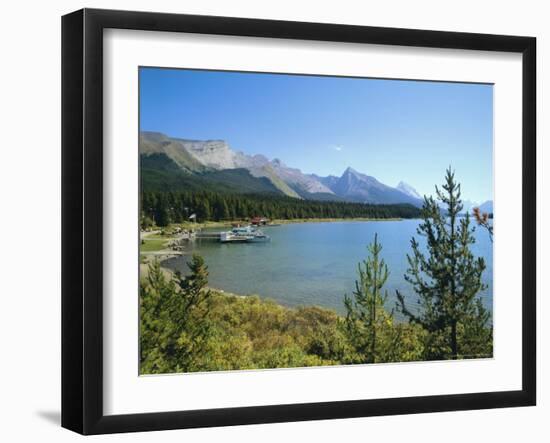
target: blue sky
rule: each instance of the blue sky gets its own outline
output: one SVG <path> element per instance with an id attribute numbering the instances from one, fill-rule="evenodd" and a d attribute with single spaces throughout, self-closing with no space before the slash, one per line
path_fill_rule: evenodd
<path id="1" fill-rule="evenodd" d="M 309 173 L 340 176 L 348 165 L 393 187 L 402 179 L 423 194 L 433 193 L 434 185 L 442 182 L 446 167 L 452 165 L 462 186 L 464 198 L 480 202 L 492 199 L 493 91 L 492 85 L 307 76 L 148 68 L 140 68 L 140 130 L 157 131 L 173 137 L 193 139 L 224 139 L 234 149 L 250 154 L 262 154 L 271 159 L 278 158 L 288 165 Z"/>

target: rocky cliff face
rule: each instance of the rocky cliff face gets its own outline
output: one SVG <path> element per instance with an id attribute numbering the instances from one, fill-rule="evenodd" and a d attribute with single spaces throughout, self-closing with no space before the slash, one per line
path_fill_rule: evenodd
<path id="1" fill-rule="evenodd" d="M 236 159 L 236 153 L 231 150 L 229 146 L 225 141 L 219 140 L 196 141 L 194 140 L 178 140 L 187 151 L 199 162 L 208 167 L 215 169 L 233 169 L 238 167 Z"/>
<path id="2" fill-rule="evenodd" d="M 280 178 L 270 161 L 263 155 L 250 156 L 243 153 L 232 150 L 226 141 L 220 140 L 205 140 L 207 141 L 170 138 L 163 134 L 151 132 L 142 132 L 140 136 L 140 153 L 146 155 L 156 153 L 166 155 L 187 172 L 201 172 L 208 169 L 219 170 L 243 168 L 248 170 L 255 177 L 264 177 L 270 180 L 276 188 L 286 195 L 295 198 L 301 198 L 299 194 L 284 180 Z"/>

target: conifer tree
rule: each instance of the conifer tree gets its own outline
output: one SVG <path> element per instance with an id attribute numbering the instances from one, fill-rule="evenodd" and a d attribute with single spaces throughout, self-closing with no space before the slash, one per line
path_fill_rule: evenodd
<path id="1" fill-rule="evenodd" d="M 199 206 L 198 213 L 200 220 L 201 221 L 207 221 L 211 219 L 211 211 L 210 202 L 205 198 L 200 202 Z"/>
<path id="2" fill-rule="evenodd" d="M 378 241 L 377 234 L 375 234 L 374 241 L 367 247 L 370 254 L 363 262 L 358 264 L 359 280 L 355 281 L 356 288 L 353 294 L 353 299 L 345 295 L 344 302 L 347 313 L 345 321 L 345 332 L 356 354 L 354 358 L 356 363 L 373 363 L 392 360 L 390 345 L 391 347 L 393 327 L 393 314 L 384 309 L 387 298 L 387 292 L 382 293 L 382 289 L 388 278 L 389 274 L 388 268 L 384 260 L 380 256 L 382 246 Z"/>
<path id="3" fill-rule="evenodd" d="M 463 209 L 460 185 L 456 182 L 454 172 L 449 168 L 446 172 L 445 183 L 440 190 L 436 185 L 436 195 L 441 205 L 432 197 L 425 197 L 422 212 L 423 221 L 416 231 L 426 242 L 422 247 L 414 236 L 411 240 L 412 253 L 407 256 L 409 266 L 404 278 L 411 284 L 418 297 L 419 311 L 415 312 L 408 307 L 402 294 L 397 290 L 398 308 L 411 322 L 420 324 L 429 332 L 426 347 L 426 358 L 431 359 L 475 357 L 480 353 L 492 352 L 490 339 L 482 345 L 477 341 L 474 347 L 473 331 L 490 331 L 489 316 L 479 299 L 478 294 L 487 287 L 480 280 L 486 267 L 483 257 L 476 258 L 471 251 L 471 245 L 475 243 L 474 232 L 476 227 L 470 227 L 470 215 L 460 216 Z"/>
<path id="4" fill-rule="evenodd" d="M 159 227 L 165 227 L 169 225 L 171 221 L 170 215 L 169 211 L 167 207 L 163 205 L 159 209 L 157 213 L 156 222 Z"/>
<path id="5" fill-rule="evenodd" d="M 140 339 L 141 373 L 186 372 L 201 369 L 200 362 L 204 360 L 204 353 L 211 335 L 211 329 L 207 317 L 209 309 L 208 303 L 211 293 L 206 288 L 208 280 L 208 270 L 201 256 L 194 255 L 188 266 L 191 272 L 185 279 L 178 273 L 171 279 L 164 276 L 159 263 L 155 262 L 150 266 L 146 283 L 141 285 L 141 321 Z"/>
<path id="6" fill-rule="evenodd" d="M 227 220 L 231 218 L 231 216 L 227 202 L 225 199 L 222 199 L 221 202 L 221 210 L 220 219 L 223 220 Z"/>

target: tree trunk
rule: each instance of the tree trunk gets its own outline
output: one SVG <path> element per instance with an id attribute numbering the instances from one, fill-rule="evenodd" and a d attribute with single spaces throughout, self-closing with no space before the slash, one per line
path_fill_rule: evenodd
<path id="1" fill-rule="evenodd" d="M 457 335 L 457 326 L 456 321 L 453 321 L 451 327 L 451 345 L 452 359 L 457 359 L 458 354 Z"/>

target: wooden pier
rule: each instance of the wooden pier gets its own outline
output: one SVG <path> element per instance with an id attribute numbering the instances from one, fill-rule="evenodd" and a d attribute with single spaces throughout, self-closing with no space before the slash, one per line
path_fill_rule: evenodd
<path id="1" fill-rule="evenodd" d="M 218 239 L 219 241 L 222 232 L 198 232 L 195 234 L 195 238 L 198 239 Z"/>

